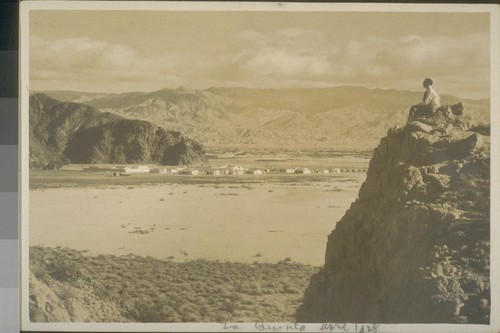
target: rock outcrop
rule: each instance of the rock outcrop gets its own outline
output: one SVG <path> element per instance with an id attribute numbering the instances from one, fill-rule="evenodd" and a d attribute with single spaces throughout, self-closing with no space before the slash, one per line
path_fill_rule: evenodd
<path id="1" fill-rule="evenodd" d="M 489 125 L 472 125 L 471 119 L 450 107 L 442 107 L 433 116 L 408 123 L 404 128 L 392 128 L 375 149 L 366 178 L 355 201 L 328 237 L 324 268 L 312 277 L 303 302 L 297 313 L 299 322 L 363 322 L 398 323 L 489 323 L 490 303 L 490 143 Z"/>
<path id="2" fill-rule="evenodd" d="M 79 130 L 75 132 L 68 142 L 64 154 L 74 163 L 105 163 L 109 164 L 140 163 L 159 163 L 165 165 L 188 165 L 206 162 L 204 148 L 194 141 L 183 137 L 180 133 L 173 131 L 168 131 L 149 122 L 137 120 L 122 119 L 104 125 Z"/>
<path id="3" fill-rule="evenodd" d="M 167 165 L 190 164 L 206 162 L 205 152 L 203 146 L 175 131 L 169 131 L 150 122 L 138 120 L 126 119 L 119 116 L 103 112 L 84 104 L 69 102 L 61 102 L 42 94 L 35 94 L 30 97 L 30 165 L 35 168 L 52 164 L 65 163 L 158 163 Z"/>

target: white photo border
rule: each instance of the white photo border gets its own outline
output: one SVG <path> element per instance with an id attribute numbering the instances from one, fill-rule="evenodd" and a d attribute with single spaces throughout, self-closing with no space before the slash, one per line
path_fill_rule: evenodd
<path id="1" fill-rule="evenodd" d="M 500 131 L 500 78 L 500 6 L 484 4 L 399 4 L 377 3 L 285 3 L 243 2 L 212 2 L 98 1 L 21 1 L 20 6 L 20 126 L 20 209 L 20 294 L 21 330 L 26 331 L 43 331 L 128 332 L 219 332 L 223 331 L 242 332 L 356 332 L 363 328 L 365 332 L 392 332 L 447 332 L 451 333 L 488 332 L 500 332 L 500 225 L 496 223 L 499 219 L 499 210 L 496 206 L 500 201 L 500 172 Z M 273 323 L 267 323 L 264 327 L 251 323 L 56 323 L 35 323 L 29 321 L 29 227 L 29 118 L 29 47 L 30 41 L 29 28 L 30 12 L 38 10 L 123 10 L 132 11 L 136 10 L 195 11 L 278 11 L 311 12 L 317 11 L 382 12 L 445 12 L 490 13 L 490 18 L 491 128 L 491 213 L 490 217 L 491 235 L 491 271 L 490 275 L 491 289 L 491 306 L 490 325 L 452 324 L 383 324 L 375 327 L 371 324 L 348 324 L 343 327 L 341 322 L 338 327 L 315 324 Z"/>

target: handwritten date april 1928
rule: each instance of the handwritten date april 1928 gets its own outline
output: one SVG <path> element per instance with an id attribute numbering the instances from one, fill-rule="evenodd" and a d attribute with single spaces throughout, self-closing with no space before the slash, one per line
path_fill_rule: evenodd
<path id="1" fill-rule="evenodd" d="M 347 332 L 362 333 L 377 333 L 380 326 L 380 324 L 361 324 L 339 323 L 306 324 L 298 323 L 272 323 L 256 322 L 252 325 L 246 324 L 223 322 L 223 330 L 238 330 L 249 329 L 253 331 L 266 332 L 306 332 L 310 331 L 315 332 L 343 333 Z"/>

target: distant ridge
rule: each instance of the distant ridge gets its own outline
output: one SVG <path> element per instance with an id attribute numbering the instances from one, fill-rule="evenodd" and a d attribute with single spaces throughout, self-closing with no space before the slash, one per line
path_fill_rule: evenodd
<path id="1" fill-rule="evenodd" d="M 110 112 L 129 119 L 138 119 L 152 122 L 167 129 L 181 132 L 209 147 L 237 147 L 252 146 L 256 147 L 305 148 L 317 149 L 336 147 L 350 149 L 372 149 L 380 137 L 391 127 L 404 124 L 410 106 L 419 102 L 423 96 L 421 92 L 346 87 L 277 89 L 251 88 L 210 88 L 202 90 L 174 89 L 163 89 L 151 92 L 134 92 L 114 94 L 68 92 L 60 91 L 49 91 L 45 94 L 64 101 L 79 101 L 105 112 Z M 469 113 L 477 121 L 489 122 L 489 100 L 463 100 Z M 441 97 L 443 104 L 454 104 L 461 99 L 450 95 L 445 95 Z"/>

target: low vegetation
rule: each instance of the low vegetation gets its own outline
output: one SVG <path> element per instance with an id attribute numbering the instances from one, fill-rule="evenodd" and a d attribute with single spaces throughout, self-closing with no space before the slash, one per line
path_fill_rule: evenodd
<path id="1" fill-rule="evenodd" d="M 32 321 L 62 321 L 55 315 L 47 314 L 47 304 L 43 304 L 42 285 L 48 286 L 55 293 L 57 300 L 51 302 L 50 308 L 60 303 L 62 313 L 67 312 L 71 321 L 102 321 L 124 321 L 147 322 L 251 322 L 256 321 L 279 322 L 295 321 L 295 311 L 302 301 L 303 294 L 311 275 L 317 272 L 319 268 L 296 263 L 287 258 L 277 263 L 258 263 L 250 264 L 201 260 L 181 262 L 129 255 L 123 256 L 102 255 L 92 256 L 85 252 L 63 248 L 37 247 L 30 247 L 30 316 Z M 107 318 L 92 313 L 92 306 L 85 310 L 88 316 L 83 319 L 74 312 L 74 303 L 84 304 L 89 299 L 95 300 L 118 312 Z"/>

